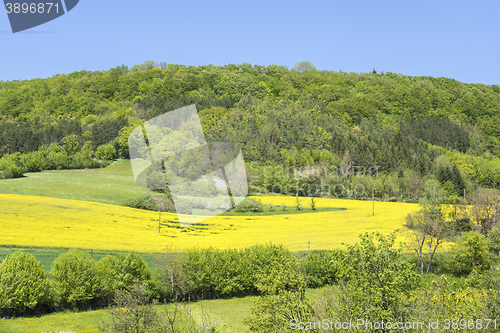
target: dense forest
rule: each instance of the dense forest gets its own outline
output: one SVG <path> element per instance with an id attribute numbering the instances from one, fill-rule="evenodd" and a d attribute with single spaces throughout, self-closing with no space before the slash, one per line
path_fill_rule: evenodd
<path id="1" fill-rule="evenodd" d="M 425 194 L 425 182 L 438 179 L 449 201 L 454 201 L 466 191 L 473 191 L 477 186 L 500 187 L 500 87 L 496 85 L 465 84 L 449 78 L 413 77 L 395 73 L 356 73 L 321 71 L 308 62 L 303 62 L 291 69 L 279 65 L 261 66 L 247 64 L 219 66 L 185 66 L 148 61 L 130 68 L 122 65 L 103 72 L 84 71 L 42 79 L 0 82 L 0 168 L 3 178 L 19 177 L 25 173 L 49 169 L 102 167 L 115 157 L 128 158 L 128 136 L 133 129 L 145 121 L 168 111 L 191 104 L 196 105 L 208 141 L 234 142 L 241 147 L 247 167 L 251 192 L 276 191 L 277 184 L 296 182 L 293 173 L 264 173 L 263 168 L 271 166 L 279 170 L 299 169 L 311 166 L 325 171 L 323 175 L 311 175 L 300 178 L 302 183 L 315 183 L 320 178 L 332 184 L 347 180 L 352 184 L 339 194 L 344 197 L 356 196 L 351 186 L 361 183 L 368 194 L 374 190 L 376 197 L 394 200 L 413 200 Z M 357 170 L 376 170 L 375 174 L 362 178 Z M 344 165 L 353 166 L 351 171 L 342 170 Z"/>

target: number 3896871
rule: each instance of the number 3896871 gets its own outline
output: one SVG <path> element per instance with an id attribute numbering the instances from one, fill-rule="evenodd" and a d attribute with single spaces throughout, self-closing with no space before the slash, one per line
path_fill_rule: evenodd
<path id="1" fill-rule="evenodd" d="M 40 14 L 49 13 L 53 10 L 55 10 L 57 14 L 59 10 L 59 4 L 57 3 L 5 3 L 7 14 L 15 13 L 13 14 L 25 14 L 29 13 L 33 14 L 37 13 Z"/>

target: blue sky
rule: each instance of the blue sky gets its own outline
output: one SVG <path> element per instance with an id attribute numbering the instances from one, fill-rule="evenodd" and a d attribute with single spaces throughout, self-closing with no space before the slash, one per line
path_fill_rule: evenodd
<path id="1" fill-rule="evenodd" d="M 246 63 L 262 65 L 278 64 L 292 67 L 300 61 L 308 60 L 321 70 L 356 72 L 380 71 L 401 73 L 414 76 L 450 77 L 466 83 L 500 84 L 500 1 L 427 1 L 339 0 L 304 2 L 290 1 L 146 1 L 80 0 L 79 4 L 70 12 L 55 20 L 23 32 L 12 34 L 6 12 L 0 12 L 0 80 L 30 79 L 83 70 L 104 70 L 124 64 L 130 67 L 148 60 L 196 66 L 210 64 L 218 65 Z"/>

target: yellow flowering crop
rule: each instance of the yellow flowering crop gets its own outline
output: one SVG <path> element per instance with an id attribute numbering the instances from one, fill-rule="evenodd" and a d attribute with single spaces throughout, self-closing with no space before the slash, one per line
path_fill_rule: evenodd
<path id="1" fill-rule="evenodd" d="M 306 250 L 310 241 L 311 249 L 327 249 L 340 247 L 342 243 L 354 243 L 358 241 L 358 234 L 377 230 L 384 234 L 391 232 L 396 229 L 400 230 L 397 241 L 405 241 L 406 233 L 403 223 L 405 215 L 418 209 L 416 204 L 375 202 L 375 216 L 372 216 L 372 203 L 368 201 L 359 201 L 335 199 L 316 199 L 316 206 L 346 208 L 346 210 L 267 216 L 217 216 L 197 224 L 180 228 L 175 214 L 162 213 L 162 230 L 158 234 L 158 213 L 113 205 L 90 202 L 21 195 L 0 194 L 0 244 L 5 245 L 56 247 L 72 247 L 89 249 L 118 250 L 144 252 L 156 252 L 171 249 L 178 250 L 195 247 L 240 248 L 267 243 L 282 244 L 293 251 Z M 258 197 L 264 204 L 268 204 L 294 206 L 295 197 L 277 196 Z M 300 198 L 306 210 L 311 210 L 307 206 L 309 198 Z M 295 208 L 288 207 L 289 212 Z"/>

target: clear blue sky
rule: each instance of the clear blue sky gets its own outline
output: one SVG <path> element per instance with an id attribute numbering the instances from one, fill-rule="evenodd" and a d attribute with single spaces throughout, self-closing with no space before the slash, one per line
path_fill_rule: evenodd
<path id="1" fill-rule="evenodd" d="M 321 70 L 356 72 L 380 71 L 401 73 L 413 76 L 449 77 L 468 83 L 500 84 L 500 1 L 376 0 L 284 1 L 179 1 L 82 0 L 74 9 L 56 20 L 23 32 L 12 34 L 6 12 L 0 12 L 0 80 L 28 79 L 83 70 L 104 70 L 124 64 L 130 67 L 148 60 L 196 66 L 210 64 L 218 65 L 246 63 L 262 65 L 278 64 L 292 67 L 300 61 L 308 60 Z"/>

